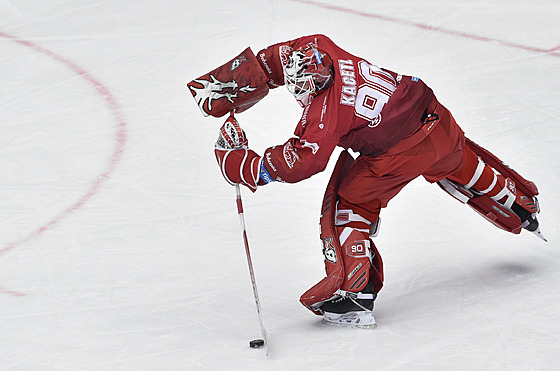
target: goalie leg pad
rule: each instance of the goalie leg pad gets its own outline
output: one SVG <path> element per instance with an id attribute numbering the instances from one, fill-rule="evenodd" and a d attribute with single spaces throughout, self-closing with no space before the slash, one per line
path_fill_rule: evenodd
<path id="1" fill-rule="evenodd" d="M 346 275 L 341 288 L 351 292 L 357 292 L 362 291 L 370 280 L 370 272 L 374 270 L 373 263 L 375 261 L 377 266 L 382 266 L 381 262 L 374 244 L 370 239 L 372 232 L 376 234 L 379 226 L 378 219 L 373 223 L 355 213 L 350 209 L 342 209 L 337 211 L 335 223 L 337 227 L 337 232 L 342 249 L 342 258 Z M 375 285 L 380 289 L 380 285 Z"/>
<path id="2" fill-rule="evenodd" d="M 347 151 L 341 153 L 327 187 L 323 201 L 321 216 L 321 238 L 325 260 L 326 277 L 308 290 L 300 298 L 300 302 L 307 308 L 319 316 L 323 314 L 322 305 L 334 299 L 348 297 L 340 293 L 367 293 L 372 297 L 364 300 L 369 300 L 372 308 L 375 295 L 383 287 L 383 264 L 377 249 L 369 237 L 376 234 L 379 228 L 379 218 L 373 223 L 352 211 L 350 207 L 342 202 L 337 205 L 338 197 L 337 192 L 340 181 L 352 166 L 354 161 Z"/>
<path id="3" fill-rule="evenodd" d="M 474 210 L 497 227 L 504 230 L 515 234 L 519 234 L 522 228 L 522 223 L 519 217 L 511 210 L 506 208 L 488 196 L 484 195 L 475 196 L 472 192 L 462 186 L 447 179 L 443 179 L 437 183 L 445 191 L 458 200 L 468 205 Z"/>
<path id="4" fill-rule="evenodd" d="M 327 276 L 304 293 L 300 298 L 300 302 L 307 308 L 318 315 L 323 315 L 319 308 L 322 303 L 332 298 L 337 290 L 341 287 L 344 280 L 344 266 L 341 259 L 342 254 L 342 250 L 335 225 L 335 220 L 337 197 L 337 191 L 340 181 L 353 165 L 354 161 L 352 157 L 347 151 L 343 151 L 340 155 L 327 186 L 324 197 L 322 206 L 320 223 L 321 227 L 321 239 L 323 246 L 324 262 Z"/>
<path id="5" fill-rule="evenodd" d="M 456 173 L 438 182 L 439 186 L 455 198 L 462 202 L 467 204 L 484 217 L 498 227 L 512 233 L 518 234 L 524 228 L 536 234 L 546 241 L 540 232 L 536 214 L 540 211 L 536 197 L 538 190 L 534 183 L 525 179 L 514 170 L 508 166 L 487 150 L 468 139 L 464 151 L 464 164 Z"/>
<path id="6" fill-rule="evenodd" d="M 518 190 L 528 197 L 533 197 L 538 195 L 538 190 L 536 185 L 531 181 L 527 180 L 489 151 L 467 138 L 466 139 L 466 146 L 470 149 L 487 164 L 496 170 L 505 177 L 512 179 L 515 183 Z"/>

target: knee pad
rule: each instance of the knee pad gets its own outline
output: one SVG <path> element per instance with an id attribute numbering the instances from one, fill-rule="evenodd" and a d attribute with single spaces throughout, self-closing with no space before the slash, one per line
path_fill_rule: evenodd
<path id="1" fill-rule="evenodd" d="M 373 256 L 371 248 L 372 243 L 369 238 L 371 222 L 350 210 L 339 210 L 336 215 L 335 222 L 337 232 L 341 247 L 341 257 L 345 273 L 344 280 L 341 287 L 342 290 L 353 292 L 359 292 L 366 286 L 369 281 L 369 275 Z"/>

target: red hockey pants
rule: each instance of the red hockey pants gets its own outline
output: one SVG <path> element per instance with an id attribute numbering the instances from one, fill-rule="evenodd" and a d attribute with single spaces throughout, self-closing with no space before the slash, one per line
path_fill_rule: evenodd
<path id="1" fill-rule="evenodd" d="M 440 117 L 437 123 L 429 134 L 417 133 L 421 140 L 416 144 L 414 138 L 409 137 L 379 157 L 359 156 L 350 171 L 341 182 L 338 192 L 340 200 L 339 209 L 344 208 L 350 209 L 372 222 L 376 220 L 382 207 L 386 207 L 388 202 L 399 193 L 404 186 L 417 177 L 421 175 L 430 182 L 436 182 L 444 178 L 448 178 L 460 184 L 467 184 L 478 163 L 478 156 L 465 145 L 465 136 L 449 111 L 439 103 L 434 112 Z"/>
<path id="2" fill-rule="evenodd" d="M 359 156 L 350 171 L 342 180 L 338 190 L 339 198 L 338 209 L 350 209 L 373 223 L 378 217 L 382 207 L 386 207 L 388 202 L 407 184 L 412 180 L 421 175 L 430 182 L 435 182 L 447 178 L 461 184 L 468 184 L 478 166 L 478 156 L 469 148 L 465 144 L 465 136 L 449 111 L 439 103 L 434 110 L 439 117 L 438 122 L 427 132 L 420 131 L 398 144 L 379 157 Z M 383 287 L 383 273 L 382 260 L 376 249 L 370 279 L 377 293 Z M 493 172 L 488 168 L 486 178 L 493 176 Z"/>

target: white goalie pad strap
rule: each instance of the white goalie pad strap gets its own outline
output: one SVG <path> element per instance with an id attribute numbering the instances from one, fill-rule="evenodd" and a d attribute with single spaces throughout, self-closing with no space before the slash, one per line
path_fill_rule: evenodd
<path id="1" fill-rule="evenodd" d="M 340 295 L 342 297 L 352 297 L 356 299 L 369 299 L 373 301 L 374 297 L 373 293 L 356 293 L 343 290 L 340 289 L 335 292 L 336 295 Z"/>
<path id="2" fill-rule="evenodd" d="M 362 222 L 366 223 L 367 225 L 371 225 L 370 221 L 369 221 L 363 217 L 358 214 L 355 214 L 352 210 L 348 209 L 340 209 L 342 210 L 337 210 L 337 213 L 335 219 L 335 225 L 337 226 L 341 226 L 353 221 Z"/>
<path id="3" fill-rule="evenodd" d="M 447 179 L 443 179 L 437 182 L 443 189 L 453 197 L 463 203 L 466 204 L 474 195 L 468 191 L 464 189 L 455 183 Z"/>
<path id="4" fill-rule="evenodd" d="M 485 164 L 479 157 L 478 159 L 478 164 L 474 174 L 468 184 L 464 185 L 465 188 L 468 189 L 472 188 L 477 181 L 478 181 L 482 174 L 485 166 Z"/>
<path id="5" fill-rule="evenodd" d="M 490 198 L 499 203 L 504 205 L 506 208 L 510 209 L 514 202 L 516 198 L 515 195 L 505 186 L 497 195 L 490 197 Z M 503 197 L 507 197 L 506 201 L 502 203 L 503 202 L 499 202 Z"/>
<path id="6" fill-rule="evenodd" d="M 354 230 L 365 233 L 368 233 L 369 235 L 370 230 L 368 229 L 360 229 L 348 227 L 344 228 L 343 230 L 341 234 L 340 232 L 339 239 L 341 246 L 343 246 L 350 235 Z"/>

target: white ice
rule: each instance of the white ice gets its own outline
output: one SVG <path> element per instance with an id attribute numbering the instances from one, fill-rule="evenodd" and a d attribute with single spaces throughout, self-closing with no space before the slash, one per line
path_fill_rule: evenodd
<path id="1" fill-rule="evenodd" d="M 396 0 L 383 2 L 322 0 L 182 1 L 68 1 L 0 0 L 0 370 L 557 370 L 560 351 L 560 301 L 559 202 L 560 3 L 552 0 L 430 1 Z M 243 189 L 247 228 L 265 322 L 271 337 L 269 357 L 247 345 L 260 334 L 232 187 L 224 182 L 214 160 L 213 147 L 221 119 L 203 117 L 184 84 L 226 62 L 250 45 L 255 52 L 270 44 L 312 33 L 325 33 L 347 50 L 389 69 L 423 78 L 455 116 L 468 136 L 498 155 L 540 188 L 541 226 L 549 244 L 526 232 L 516 236 L 503 232 L 422 179 L 415 180 L 382 211 L 382 231 L 375 241 L 385 261 L 386 283 L 376 302 L 376 331 L 330 327 L 298 303 L 299 295 L 324 277 L 318 222 L 321 200 L 337 152 L 326 171 L 296 185 L 271 184 L 253 194 Z M 238 118 L 256 152 L 289 139 L 302 111 L 285 89 L 278 89 Z"/>

